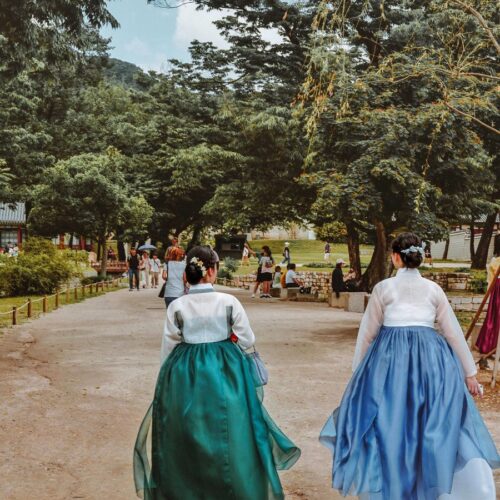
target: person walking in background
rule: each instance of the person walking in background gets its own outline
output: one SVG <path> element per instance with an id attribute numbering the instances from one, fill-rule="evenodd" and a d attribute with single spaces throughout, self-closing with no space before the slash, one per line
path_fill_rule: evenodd
<path id="1" fill-rule="evenodd" d="M 335 294 L 337 299 L 340 297 L 340 293 L 346 291 L 346 287 L 343 273 L 342 268 L 346 265 L 343 259 L 339 258 L 336 262 L 336 266 L 332 274 L 332 289 Z"/>
<path id="2" fill-rule="evenodd" d="M 262 267 L 260 263 L 260 256 L 259 258 L 259 262 L 256 273 L 256 279 L 252 295 L 252 298 L 255 298 L 256 294 L 261 286 L 262 286 L 262 272 L 261 274 Z"/>
<path id="3" fill-rule="evenodd" d="M 174 237 L 172 237 L 171 240 L 171 245 L 167 247 L 164 258 L 164 259 L 166 263 L 169 259 L 170 261 L 170 254 L 174 249 L 179 248 L 178 238 Z"/>
<path id="4" fill-rule="evenodd" d="M 433 260 L 431 250 L 431 246 L 430 242 L 427 242 L 425 246 L 425 263 L 428 264 L 432 267 L 433 267 Z"/>
<path id="5" fill-rule="evenodd" d="M 273 279 L 273 272 L 274 260 L 270 249 L 267 245 L 262 247 L 262 251 L 260 261 L 261 271 L 262 293 L 260 296 L 262 298 L 271 298 L 270 291 L 271 284 Z"/>
<path id="6" fill-rule="evenodd" d="M 330 262 L 331 251 L 331 247 L 329 242 L 326 242 L 324 249 L 324 259 L 326 262 Z"/>
<path id="7" fill-rule="evenodd" d="M 138 292 L 140 289 L 140 274 L 139 270 L 140 260 L 138 256 L 135 248 L 130 248 L 130 254 L 126 261 L 126 267 L 129 279 L 129 291 L 133 291 L 134 287 L 134 279 L 135 281 L 135 285 Z"/>
<path id="8" fill-rule="evenodd" d="M 285 242 L 285 244 L 282 255 L 283 255 L 283 260 L 281 263 L 281 265 L 287 264 L 287 265 L 291 263 L 291 255 L 289 245 L 290 245 L 289 242 Z"/>
<path id="9" fill-rule="evenodd" d="M 150 275 L 151 265 L 148 251 L 143 251 L 139 266 L 142 286 L 144 288 L 150 288 Z"/>
<path id="10" fill-rule="evenodd" d="M 353 364 L 353 374 L 340 405 L 327 420 L 319 439 L 333 453 L 333 486 L 344 495 L 362 496 L 367 499 L 407 500 L 447 498 L 459 499 L 496 500 L 492 468 L 500 467 L 500 456 L 471 396 L 479 396 L 481 388 L 476 378 L 477 370 L 462 330 L 443 290 L 435 283 L 422 277 L 418 269 L 425 257 L 421 239 L 413 233 L 402 233 L 392 243 L 392 262 L 398 270 L 395 277 L 383 280 L 374 287 L 359 329 Z M 435 330 L 436 321 L 442 334 Z"/>
<path id="11" fill-rule="evenodd" d="M 255 345 L 255 336 L 243 307 L 236 297 L 215 291 L 213 287 L 217 275 L 215 254 L 209 248 L 199 246 L 192 249 L 187 255 L 186 276 L 191 286 L 188 294 L 172 303 L 167 311 L 161 350 L 161 369 L 157 380 L 153 402 L 140 427 L 134 450 L 134 478 L 138 496 L 151 500 L 182 500 L 186 499 L 227 500 L 283 500 L 284 494 L 277 470 L 290 469 L 300 457 L 300 451 L 277 426 L 262 404 L 262 391 L 253 360 L 242 351 Z M 147 439 L 152 428 L 152 440 Z M 153 460 L 150 468 L 149 455 Z"/>
<path id="12" fill-rule="evenodd" d="M 494 242 L 494 255 L 487 267 L 487 273 L 488 287 L 495 281 L 489 300 L 486 317 L 478 336 L 476 346 L 482 354 L 489 354 L 497 347 L 499 332 L 500 334 L 500 274 L 496 279 L 495 277 L 498 267 L 500 267 L 500 235 L 496 235 Z"/>
<path id="13" fill-rule="evenodd" d="M 151 276 L 151 286 L 154 288 L 158 288 L 159 284 L 159 280 L 161 269 L 161 262 L 156 253 L 155 253 L 150 261 L 151 268 L 150 272 Z"/>
<path id="14" fill-rule="evenodd" d="M 170 253 L 170 260 L 166 261 L 164 264 L 163 278 L 166 282 L 164 296 L 165 305 L 168 308 L 173 301 L 184 295 L 186 286 L 186 279 L 184 274 L 186 266 L 184 259 L 185 255 L 184 250 L 180 247 L 174 247 Z"/>
<path id="15" fill-rule="evenodd" d="M 250 255 L 251 253 L 254 257 L 256 254 L 250 247 L 246 241 L 244 244 L 242 255 L 242 266 L 249 266 L 250 262 Z"/>

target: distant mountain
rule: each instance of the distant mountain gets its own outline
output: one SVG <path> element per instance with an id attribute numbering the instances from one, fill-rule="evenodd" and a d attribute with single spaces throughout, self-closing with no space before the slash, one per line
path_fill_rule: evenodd
<path id="1" fill-rule="evenodd" d="M 109 67 L 104 70 L 104 74 L 106 79 L 113 83 L 132 88 L 139 89 L 136 79 L 137 74 L 143 73 L 143 70 L 139 67 L 131 63 L 110 57 L 109 62 Z"/>

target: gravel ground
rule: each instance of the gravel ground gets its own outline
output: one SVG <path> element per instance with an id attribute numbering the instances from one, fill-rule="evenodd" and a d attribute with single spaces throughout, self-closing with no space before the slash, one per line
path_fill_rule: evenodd
<path id="1" fill-rule="evenodd" d="M 0 339 L 0 396 L 2 403 L 0 413 L 0 499 L 5 500 L 93 499 L 123 500 L 135 498 L 131 466 L 133 445 L 138 427 L 151 399 L 158 370 L 164 308 L 154 289 L 130 293 L 124 290 L 65 307 L 33 322 L 7 331 Z M 279 425 L 303 450 L 302 458 L 293 469 L 281 474 L 289 499 L 337 499 L 341 497 L 330 489 L 330 455 L 317 441 L 318 433 L 332 409 L 337 406 L 350 376 L 350 367 L 360 315 L 331 309 L 322 304 L 306 304 L 250 299 L 247 292 L 235 291 L 246 307 L 258 339 L 258 348 L 270 371 L 270 382 L 266 389 L 266 407 Z M 498 397 L 493 397 L 482 408 L 482 413 L 498 444 L 500 439 L 498 421 L 499 412 Z"/>

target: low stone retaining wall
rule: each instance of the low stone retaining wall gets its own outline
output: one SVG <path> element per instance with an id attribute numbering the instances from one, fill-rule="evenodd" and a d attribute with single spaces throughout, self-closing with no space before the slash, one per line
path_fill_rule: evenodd
<path id="1" fill-rule="evenodd" d="M 331 287 L 331 272 L 312 272 L 307 271 L 305 272 L 297 271 L 297 277 L 304 282 L 305 287 L 311 287 L 311 292 L 316 295 L 319 300 L 326 301 L 328 298 Z M 249 289 L 255 284 L 256 276 L 255 274 L 251 274 L 247 275 L 235 277 L 233 280 L 227 280 L 228 286 L 235 286 L 241 288 Z"/>
<path id="2" fill-rule="evenodd" d="M 431 273 L 423 273 L 422 276 L 435 282 L 440 285 L 443 290 L 448 291 L 465 291 L 470 289 L 471 283 L 471 277 L 469 273 Z"/>
<path id="3" fill-rule="evenodd" d="M 328 301 L 331 294 L 331 272 L 298 271 L 296 276 L 304 282 L 306 287 L 311 287 L 312 294 L 316 296 L 318 301 Z M 424 273 L 423 276 L 437 283 L 446 291 L 469 291 L 471 282 L 469 273 Z M 471 296 L 452 296 L 448 297 L 453 310 L 458 311 L 477 311 L 482 300 L 482 295 L 475 295 Z M 219 279 L 218 283 L 228 286 L 249 289 L 254 286 L 256 278 L 256 274 L 247 274 L 249 275 L 238 276 L 231 280 L 225 279 Z M 344 298 L 341 303 L 332 307 L 344 307 Z"/>

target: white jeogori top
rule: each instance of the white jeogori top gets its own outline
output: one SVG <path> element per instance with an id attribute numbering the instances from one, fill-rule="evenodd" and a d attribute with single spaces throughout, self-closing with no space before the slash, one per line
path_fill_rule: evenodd
<path id="1" fill-rule="evenodd" d="M 255 342 L 255 336 L 251 328 L 245 310 L 237 298 L 228 294 L 216 292 L 210 284 L 191 285 L 189 295 L 184 295 L 170 304 L 167 310 L 167 317 L 165 323 L 161 351 L 161 363 L 165 360 L 179 343 L 184 342 L 191 344 L 217 342 L 227 339 L 233 332 L 238 338 L 238 344 L 244 349 L 252 347 Z"/>
<path id="2" fill-rule="evenodd" d="M 375 286 L 360 325 L 353 363 L 353 371 L 360 364 L 370 345 L 377 335 L 382 325 L 390 327 L 405 326 L 423 326 L 434 328 L 436 322 L 441 332 L 460 360 L 464 370 L 465 376 L 474 376 L 477 372 L 476 367 L 462 330 L 444 292 L 440 286 L 430 280 L 423 278 L 417 269 L 404 268 L 397 271 L 397 276 L 382 281 Z"/>

